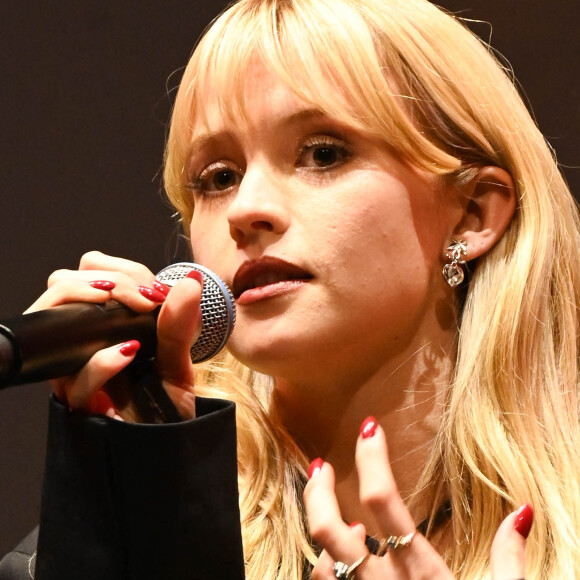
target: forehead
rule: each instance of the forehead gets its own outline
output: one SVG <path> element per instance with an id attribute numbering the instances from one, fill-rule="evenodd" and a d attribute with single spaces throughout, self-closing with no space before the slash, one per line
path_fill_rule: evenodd
<path id="1" fill-rule="evenodd" d="M 203 87 L 199 86 L 199 103 L 205 106 L 192 115 L 191 131 L 185 157 L 185 165 L 189 166 L 205 154 L 218 155 L 234 144 L 247 146 L 256 153 L 264 143 L 270 150 L 274 144 L 291 143 L 296 145 L 303 134 L 326 131 L 358 133 L 389 146 L 383 135 L 369 130 L 367 126 L 352 121 L 363 116 L 354 114 L 354 106 L 350 105 L 345 95 L 330 83 L 329 79 L 319 80 L 316 86 L 316 96 L 298 90 L 262 59 L 254 58 L 244 70 L 244 74 L 239 76 L 239 82 L 234 84 L 235 74 L 215 80 L 209 76 Z"/>
<path id="2" fill-rule="evenodd" d="M 199 104 L 192 114 L 192 137 L 221 130 L 225 127 L 235 127 L 247 129 L 265 128 L 282 123 L 298 123 L 324 118 L 333 118 L 333 113 L 324 106 L 325 100 L 322 93 L 318 102 L 304 94 L 300 95 L 277 74 L 261 61 L 256 58 L 246 69 L 241 83 L 237 87 L 233 87 L 228 83 L 224 86 L 218 82 L 208 82 L 199 90 Z M 334 98 L 341 101 L 341 110 L 346 110 L 348 106 L 344 97 L 335 93 Z M 345 124 L 346 119 L 335 119 Z"/>

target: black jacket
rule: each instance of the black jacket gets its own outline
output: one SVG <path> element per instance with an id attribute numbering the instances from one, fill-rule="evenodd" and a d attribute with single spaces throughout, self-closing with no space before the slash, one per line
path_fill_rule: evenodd
<path id="1" fill-rule="evenodd" d="M 53 398 L 50 409 L 48 441 L 37 555 L 33 558 L 35 536 L 31 535 L 0 563 L 0 580 L 30 580 L 29 567 L 36 580 L 241 580 L 245 577 L 238 504 L 235 411 L 234 403 L 213 399 L 197 399 L 197 419 L 181 423 L 156 425 L 131 424 L 104 417 L 72 413 Z"/>

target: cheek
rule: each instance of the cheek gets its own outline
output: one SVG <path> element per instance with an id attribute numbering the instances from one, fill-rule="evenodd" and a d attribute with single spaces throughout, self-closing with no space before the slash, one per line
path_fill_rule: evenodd
<path id="1" fill-rule="evenodd" d="M 312 231 L 317 232 L 316 236 L 341 266 L 348 264 L 355 265 L 360 268 L 373 270 L 381 264 L 395 263 L 407 260 L 409 255 L 417 252 L 419 242 L 407 196 L 390 191 L 388 195 L 380 191 L 375 195 L 367 194 L 354 201 L 342 204 L 331 212 L 316 212 L 321 218 L 317 225 L 312 223 Z"/>
<path id="2" fill-rule="evenodd" d="M 200 211 L 196 211 L 193 216 L 190 226 L 190 239 L 193 256 L 195 262 L 205 266 L 212 270 L 222 278 L 225 272 L 224 256 L 226 255 L 224 251 L 227 245 L 231 240 L 229 233 L 229 229 L 227 220 L 213 213 Z"/>
<path id="3" fill-rule="evenodd" d="M 337 285 L 346 278 L 364 294 L 372 295 L 379 301 L 420 301 L 438 284 L 442 265 L 440 252 L 445 236 L 437 200 L 432 190 L 418 189 L 412 191 L 405 185 L 395 180 L 381 179 L 358 182 L 361 193 L 353 202 L 351 186 L 349 202 L 337 203 L 334 210 L 330 211 L 333 206 L 329 204 L 317 214 L 322 217 L 317 228 L 314 223 L 312 231 L 317 232 L 314 247 L 324 248 L 324 258 Z"/>

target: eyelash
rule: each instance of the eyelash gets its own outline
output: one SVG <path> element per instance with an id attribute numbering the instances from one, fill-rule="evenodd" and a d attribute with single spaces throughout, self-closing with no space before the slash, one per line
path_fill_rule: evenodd
<path id="1" fill-rule="evenodd" d="M 207 187 L 211 180 L 217 177 L 221 173 L 231 172 L 230 177 L 235 175 L 236 179 L 235 185 L 239 184 L 244 173 L 238 168 L 225 161 L 218 161 L 212 163 L 201 171 L 199 175 L 192 177 L 189 183 L 186 184 L 186 188 L 191 190 L 195 193 L 209 197 L 222 195 L 229 190 L 234 184 L 228 186 L 220 189 L 214 185 L 212 191 Z"/>
<path id="2" fill-rule="evenodd" d="M 336 168 L 346 162 L 351 156 L 351 150 L 342 140 L 324 135 L 309 137 L 299 146 L 296 155 L 295 167 L 299 169 L 320 172 L 328 171 Z M 221 160 L 212 163 L 202 170 L 198 175 L 191 178 L 190 182 L 186 184 L 186 188 L 197 194 L 208 197 L 215 197 L 224 195 L 230 191 L 232 187 L 238 186 L 243 176 L 243 171 L 228 161 Z M 220 173 L 229 180 L 234 179 L 233 183 L 227 184 L 222 188 L 216 187 L 216 183 L 210 184 Z M 322 158 L 316 161 L 314 157 L 308 160 L 308 156 L 313 155 L 326 149 L 326 154 L 331 153 L 332 157 L 326 161 Z M 211 189 L 207 188 L 211 184 Z"/>
<path id="3" fill-rule="evenodd" d="M 351 155 L 351 150 L 342 140 L 328 136 L 314 136 L 307 139 L 298 149 L 296 165 L 302 167 L 319 171 L 327 171 L 341 165 L 349 159 Z M 311 153 L 313 154 L 318 150 L 324 149 L 329 150 L 336 154 L 336 159 L 327 165 L 306 166 L 304 163 L 306 156 Z"/>

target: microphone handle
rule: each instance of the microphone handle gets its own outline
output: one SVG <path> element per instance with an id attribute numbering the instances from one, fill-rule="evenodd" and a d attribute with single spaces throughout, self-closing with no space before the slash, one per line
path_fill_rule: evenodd
<path id="1" fill-rule="evenodd" d="M 119 343 L 134 339 L 141 343 L 139 358 L 150 358 L 155 355 L 157 342 L 156 325 L 159 308 L 150 313 L 136 313 L 116 301 L 111 300 L 103 304 L 83 303 L 71 303 L 23 315 L 0 325 L 0 388 L 45 380 L 73 374 L 79 371 L 89 358 L 99 350 Z"/>

